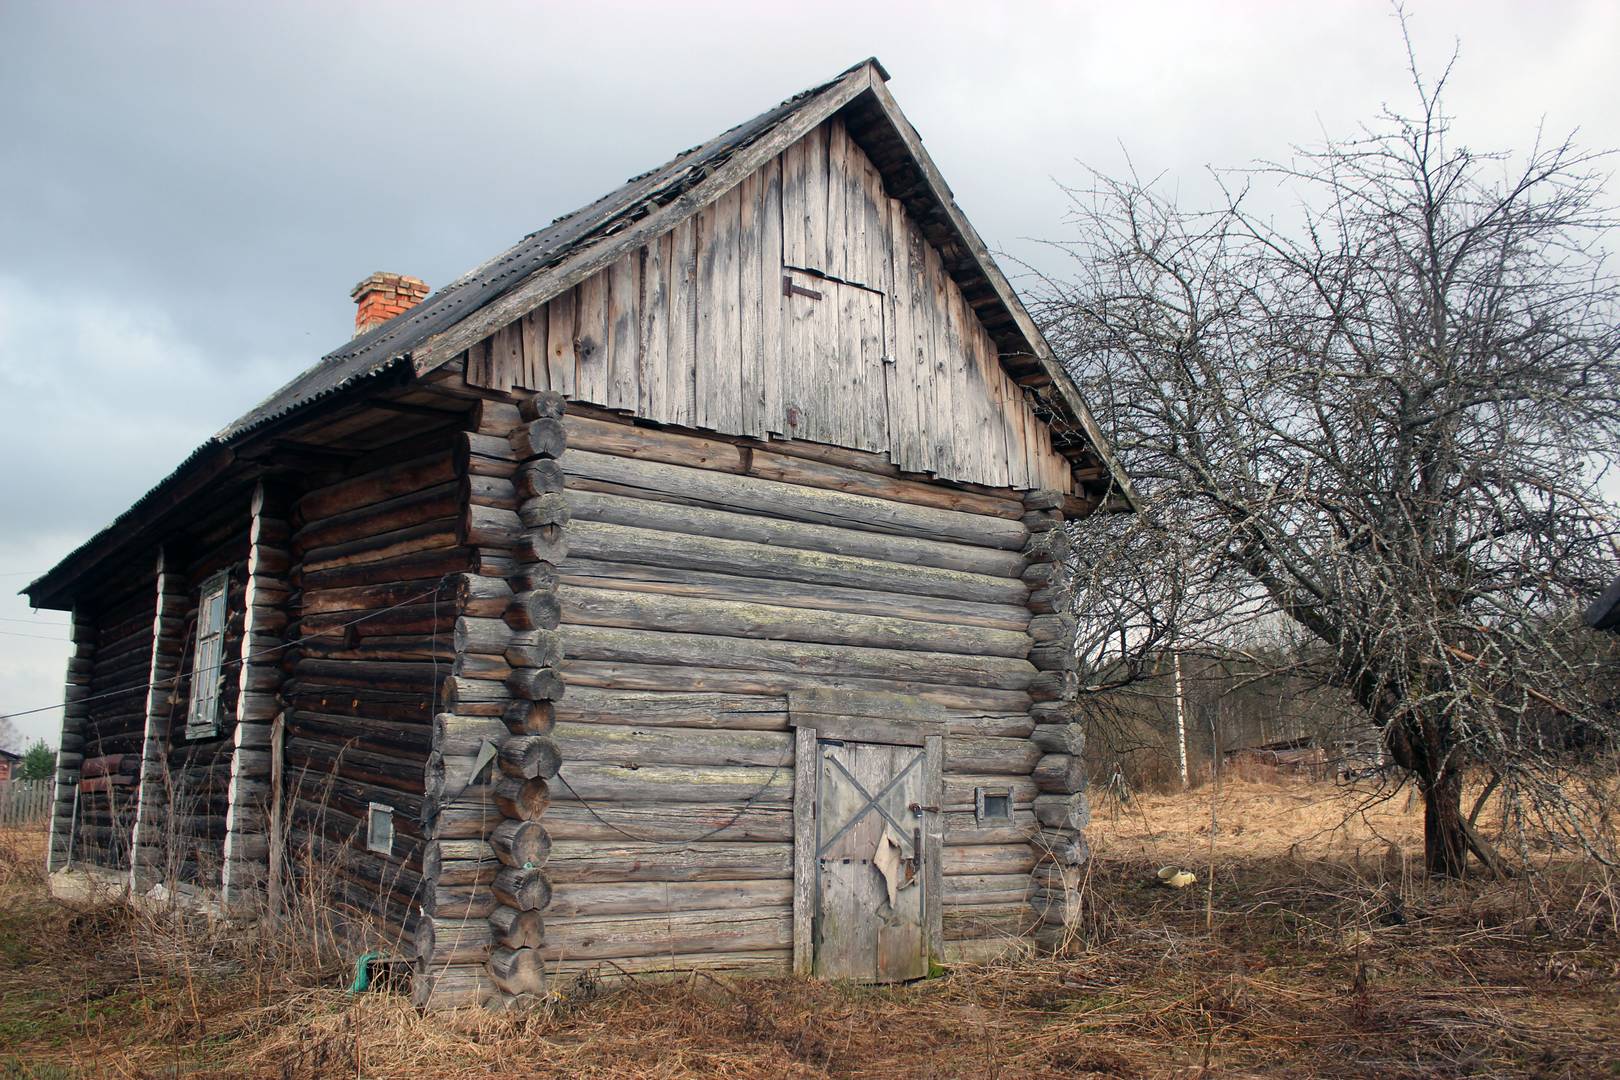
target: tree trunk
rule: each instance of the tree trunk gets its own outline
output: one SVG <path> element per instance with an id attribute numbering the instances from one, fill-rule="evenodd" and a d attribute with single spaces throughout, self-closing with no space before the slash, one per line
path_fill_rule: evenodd
<path id="1" fill-rule="evenodd" d="M 1447 769 L 1438 777 L 1425 777 L 1423 783 L 1425 806 L 1424 835 L 1426 872 L 1433 876 L 1460 878 L 1466 874 L 1467 841 L 1461 808 L 1462 774 L 1459 770 Z"/>

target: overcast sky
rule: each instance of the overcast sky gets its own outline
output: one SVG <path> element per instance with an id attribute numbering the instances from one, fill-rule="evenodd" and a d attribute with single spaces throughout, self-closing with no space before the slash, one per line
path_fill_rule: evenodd
<path id="1" fill-rule="evenodd" d="M 208 436 L 349 335 L 349 287 L 373 270 L 404 271 L 439 286 L 543 224 L 685 148 L 874 53 L 970 218 L 994 248 L 1041 261 L 1038 239 L 1064 236 L 1061 181 L 1081 179 L 1080 162 L 1117 172 L 1127 149 L 1139 168 L 1197 192 L 1203 168 L 1274 156 L 1410 99 L 1396 22 L 1384 3 L 892 4 L 739 4 L 115 3 L 0 1 L 0 455 L 0 715 L 59 700 L 65 651 L 62 613 L 32 613 L 14 591 L 109 521 Z M 1620 85 L 1611 56 L 1620 38 L 1620 6 L 1612 3 L 1413 3 L 1408 5 L 1420 59 L 1438 68 L 1462 40 L 1450 101 L 1463 137 L 1478 148 L 1524 147 L 1540 123 L 1596 147 L 1620 147 Z M 17 719 L 22 734 L 55 736 L 59 712 Z"/>

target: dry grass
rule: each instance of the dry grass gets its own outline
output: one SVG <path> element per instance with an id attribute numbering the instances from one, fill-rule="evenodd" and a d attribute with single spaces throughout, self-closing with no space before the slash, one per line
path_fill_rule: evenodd
<path id="1" fill-rule="evenodd" d="M 1583 867 L 1563 866 L 1531 881 L 1430 884 L 1410 872 L 1421 815 L 1394 803 L 1346 825 L 1327 788 L 1235 783 L 1220 791 L 1213 890 L 1206 890 L 1210 793 L 1137 799 L 1120 813 L 1100 815 L 1085 937 L 1068 956 L 957 970 L 912 986 L 884 989 L 777 980 L 741 982 L 704 976 L 615 987 L 576 985 L 555 1007 L 527 1013 L 418 1017 L 400 997 L 342 995 L 343 970 L 257 955 L 262 971 L 244 968 L 246 953 L 205 925 L 169 931 L 162 950 L 140 942 L 155 929 L 125 909 L 77 910 L 44 900 L 38 837 L 0 838 L 0 1075 L 487 1076 L 589 1077 L 1322 1076 L 1620 1076 L 1620 881 Z M 1149 887 L 1151 872 L 1165 862 L 1191 863 L 1201 882 L 1181 892 Z"/>

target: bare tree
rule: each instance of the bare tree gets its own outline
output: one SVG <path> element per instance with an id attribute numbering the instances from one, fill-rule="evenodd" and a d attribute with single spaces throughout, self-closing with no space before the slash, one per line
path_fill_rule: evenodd
<path id="1" fill-rule="evenodd" d="M 1413 114 L 1386 111 L 1354 136 L 1295 151 L 1292 160 L 1216 176 L 1224 197 L 1210 212 L 1185 212 L 1142 178 L 1097 176 L 1073 196 L 1075 281 L 1050 281 L 1037 315 L 1105 417 L 1140 493 L 1145 513 L 1077 532 L 1077 552 L 1094 586 L 1081 595 L 1095 634 L 1082 645 L 1099 687 L 1169 643 L 1243 652 L 1245 635 L 1278 636 L 1279 612 L 1331 679 L 1362 707 L 1425 797 L 1426 866 L 1432 874 L 1462 875 L 1469 849 L 1494 870 L 1507 867 L 1461 807 L 1465 769 L 1490 772 L 1521 838 L 1533 826 L 1605 858 L 1603 784 L 1581 782 L 1594 747 L 1614 746 L 1613 655 L 1579 625 L 1578 610 L 1615 573 L 1616 516 L 1598 483 L 1620 458 L 1620 289 L 1602 261 L 1610 226 L 1599 159 L 1566 140 L 1538 142 L 1523 156 L 1477 153 L 1456 141 L 1441 103 L 1450 69 L 1431 85 L 1412 63 Z M 1298 219 L 1283 226 L 1250 209 L 1263 189 L 1288 195 Z"/>

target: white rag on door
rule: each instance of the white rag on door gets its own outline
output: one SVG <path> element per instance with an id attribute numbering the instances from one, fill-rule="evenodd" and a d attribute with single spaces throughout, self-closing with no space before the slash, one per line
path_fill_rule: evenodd
<path id="1" fill-rule="evenodd" d="M 901 868 L 906 861 L 903 847 L 892 828 L 886 827 L 880 836 L 873 857 L 873 864 L 885 879 L 890 908 L 895 907 L 899 891 L 916 884 L 915 874 L 902 875 Z"/>

